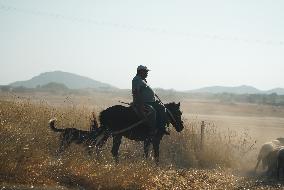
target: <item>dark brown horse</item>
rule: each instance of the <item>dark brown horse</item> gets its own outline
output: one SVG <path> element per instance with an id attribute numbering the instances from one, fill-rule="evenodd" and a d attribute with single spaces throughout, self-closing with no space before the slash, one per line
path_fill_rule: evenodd
<path id="1" fill-rule="evenodd" d="M 141 118 L 137 115 L 132 107 L 127 107 L 120 105 L 116 105 L 108 108 L 100 113 L 100 127 L 97 134 L 98 134 L 96 141 L 97 148 L 100 149 L 105 143 L 109 137 L 113 136 L 113 144 L 111 152 L 117 163 L 118 161 L 118 153 L 122 138 L 125 137 L 132 140 L 139 141 L 144 141 L 144 154 L 147 159 L 148 153 L 151 142 L 153 145 L 155 160 L 157 164 L 159 161 L 159 148 L 160 142 L 164 134 L 164 128 L 167 123 L 171 123 L 173 125 L 177 132 L 181 132 L 183 129 L 183 122 L 181 118 L 182 113 L 180 110 L 180 103 L 177 104 L 173 102 L 171 103 L 165 104 L 166 116 L 166 120 L 162 122 L 157 131 L 155 135 L 151 135 L 151 130 L 149 126 L 145 122 L 141 122 Z M 140 124 L 136 126 L 129 129 L 129 126 L 133 126 L 140 121 Z"/>

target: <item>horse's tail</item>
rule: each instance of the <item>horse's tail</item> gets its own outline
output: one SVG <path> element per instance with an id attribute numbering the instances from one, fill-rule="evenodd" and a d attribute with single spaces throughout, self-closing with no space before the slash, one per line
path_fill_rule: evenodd
<path id="1" fill-rule="evenodd" d="M 98 147 L 102 147 L 110 136 L 109 130 L 106 123 L 108 116 L 108 112 L 109 111 L 105 110 L 101 112 L 99 116 L 100 126 L 97 131 L 97 132 L 95 140 L 95 145 Z"/>
<path id="2" fill-rule="evenodd" d="M 107 128 L 103 126 L 102 125 L 99 129 L 98 127 L 98 131 L 96 135 L 95 141 L 95 145 L 98 147 L 100 147 L 104 145 L 107 140 L 110 136 L 111 135 Z"/>
<path id="3" fill-rule="evenodd" d="M 55 127 L 56 118 L 53 118 L 49 120 L 49 127 L 55 132 L 62 132 L 65 130 L 63 129 L 59 129 Z"/>

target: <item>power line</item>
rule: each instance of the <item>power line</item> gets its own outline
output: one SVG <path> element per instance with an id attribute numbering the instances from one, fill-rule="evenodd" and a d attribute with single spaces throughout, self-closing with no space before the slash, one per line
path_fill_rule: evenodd
<path id="1" fill-rule="evenodd" d="M 195 34 L 187 32 L 174 32 L 166 29 L 155 27 L 141 27 L 132 25 L 122 24 L 104 21 L 88 18 L 78 17 L 66 16 L 62 14 L 46 12 L 36 10 L 32 10 L 20 9 L 12 6 L 1 4 L 0 5 L 0 10 L 5 11 L 16 12 L 20 13 L 33 15 L 38 16 L 44 16 L 51 17 L 56 19 L 67 20 L 67 21 L 83 23 L 97 25 L 97 26 L 117 28 L 125 30 L 131 30 L 139 32 L 155 33 L 159 34 L 168 35 L 175 35 L 188 38 L 199 39 L 206 39 L 224 41 L 232 41 L 253 44 L 257 44 L 275 46 L 282 46 L 284 45 L 284 41 L 277 41 L 265 40 L 255 39 L 253 40 L 249 39 L 245 39 L 234 36 L 232 37 L 225 37 L 220 35 L 210 34 Z"/>

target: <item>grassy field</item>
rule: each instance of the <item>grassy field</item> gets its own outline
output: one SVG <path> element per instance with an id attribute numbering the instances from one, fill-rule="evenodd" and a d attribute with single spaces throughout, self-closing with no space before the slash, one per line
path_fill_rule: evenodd
<path id="1" fill-rule="evenodd" d="M 271 106 L 246 104 L 227 104 L 201 100 L 182 100 L 182 108 L 184 113 L 185 129 L 182 133 L 176 133 L 172 128 L 171 135 L 164 138 L 161 145 L 161 163 L 159 167 L 155 166 L 152 159 L 146 161 L 142 159 L 143 155 L 142 144 L 124 139 L 120 151 L 121 163 L 116 167 L 110 154 L 111 144 L 111 139 L 103 149 L 103 159 L 99 161 L 92 155 L 88 155 L 82 146 L 73 145 L 60 156 L 56 155 L 59 135 L 51 131 L 48 127 L 48 120 L 55 116 L 58 120 L 57 124 L 59 128 L 72 127 L 88 130 L 92 110 L 98 115 L 101 110 L 111 105 L 117 104 L 118 100 L 129 101 L 129 96 L 118 96 L 100 93 L 89 95 L 78 95 L 60 96 L 43 93 L 39 94 L 14 94 L 0 93 L 0 138 L 1 142 L 0 149 L 0 184 L 3 189 L 279 189 L 284 188 L 283 182 L 260 175 L 254 175 L 252 171 L 259 145 L 283 134 L 284 108 Z M 206 123 L 205 141 L 203 149 L 200 148 L 200 124 L 203 119 Z"/>

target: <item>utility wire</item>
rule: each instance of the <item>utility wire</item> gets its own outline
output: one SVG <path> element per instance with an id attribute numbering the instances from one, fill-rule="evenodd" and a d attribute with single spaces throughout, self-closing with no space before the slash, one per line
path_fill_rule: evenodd
<path id="1" fill-rule="evenodd" d="M 91 24 L 104 27 L 108 27 L 117 28 L 125 30 L 131 30 L 139 32 L 144 32 L 161 34 L 170 35 L 175 35 L 188 38 L 197 39 L 206 39 L 224 41 L 232 41 L 253 44 L 257 44 L 275 46 L 282 46 L 284 45 L 284 41 L 279 41 L 263 40 L 257 39 L 253 40 L 249 39 L 245 39 L 237 37 L 226 37 L 218 35 L 210 34 L 196 34 L 185 32 L 175 32 L 165 29 L 154 27 L 141 27 L 132 25 L 113 23 L 111 22 L 101 21 L 94 19 L 78 17 L 66 16 L 62 14 L 52 13 L 35 10 L 31 10 L 21 9 L 11 6 L 2 4 L 0 4 L 0 10 L 3 11 L 16 12 L 20 13 L 33 15 L 38 16 L 45 16 L 68 21 L 82 23 Z"/>

